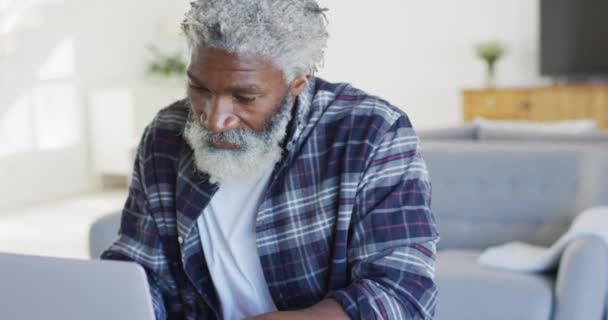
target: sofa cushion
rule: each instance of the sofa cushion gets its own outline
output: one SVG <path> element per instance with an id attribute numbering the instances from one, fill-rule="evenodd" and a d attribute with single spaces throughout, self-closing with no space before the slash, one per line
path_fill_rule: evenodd
<path id="1" fill-rule="evenodd" d="M 424 143 L 422 152 L 428 166 L 433 186 L 432 206 L 442 239 L 438 245 L 438 249 L 481 249 L 511 241 L 523 241 L 538 245 L 549 246 L 566 231 L 573 217 L 590 206 L 591 196 L 595 197 L 597 184 L 585 179 L 587 171 L 596 172 L 597 166 L 590 163 L 593 158 L 586 148 L 575 148 L 569 145 L 552 146 L 537 144 L 498 144 L 484 145 L 479 143 L 449 142 Z"/>
<path id="2" fill-rule="evenodd" d="M 476 250 L 446 250 L 438 252 L 436 271 L 436 280 L 439 290 L 439 294 L 436 315 L 436 320 L 459 319 L 488 319 L 549 320 L 552 313 L 554 283 L 550 276 L 542 274 L 525 274 L 485 268 L 478 265 L 477 259 L 481 252 Z"/>
<path id="3" fill-rule="evenodd" d="M 602 146 L 608 146 L 608 131 L 603 131 L 597 130 L 597 124 L 595 120 L 574 120 L 551 122 L 504 121 L 495 121 L 483 119 L 475 119 L 474 123 L 478 128 L 477 137 L 480 141 L 525 141 L 550 142 L 593 145 Z"/>
<path id="4" fill-rule="evenodd" d="M 478 128 L 480 131 L 489 130 L 494 130 L 502 132 L 507 135 L 514 133 L 537 134 L 579 135 L 592 133 L 597 131 L 597 122 L 591 119 L 571 120 L 555 121 L 551 122 L 517 121 L 491 120 L 480 118 L 476 118 L 473 122 Z"/>
<path id="5" fill-rule="evenodd" d="M 542 133 L 514 132 L 508 132 L 498 129 L 480 129 L 478 133 L 478 137 L 480 141 L 531 141 L 544 142 L 567 143 L 583 143 L 591 146 L 595 145 L 602 146 L 608 145 L 608 132 L 595 132 L 576 135 L 564 134 Z"/>
<path id="6" fill-rule="evenodd" d="M 418 136 L 423 142 L 429 140 L 458 140 L 473 141 L 478 139 L 477 134 L 477 128 L 474 124 L 470 123 L 464 123 L 466 124 L 457 126 L 444 128 L 426 129 L 416 130 Z"/>

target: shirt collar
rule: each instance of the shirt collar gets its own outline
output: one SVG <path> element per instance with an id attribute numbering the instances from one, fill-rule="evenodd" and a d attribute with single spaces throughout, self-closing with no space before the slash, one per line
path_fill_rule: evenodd
<path id="1" fill-rule="evenodd" d="M 286 147 L 288 151 L 292 150 L 294 145 L 300 136 L 303 130 L 306 126 L 310 117 L 312 110 L 312 102 L 314 98 L 316 90 L 316 78 L 312 76 L 312 79 L 308 83 L 306 87 L 300 95 L 298 95 L 295 107 L 296 109 L 295 118 L 291 120 L 293 121 L 293 126 L 291 132 L 289 132 L 289 140 Z"/>

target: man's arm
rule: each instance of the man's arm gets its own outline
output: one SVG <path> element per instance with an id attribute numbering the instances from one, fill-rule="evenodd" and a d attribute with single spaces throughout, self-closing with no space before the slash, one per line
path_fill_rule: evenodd
<path id="1" fill-rule="evenodd" d="M 350 320 L 349 316 L 344 311 L 339 303 L 332 299 L 326 299 L 309 308 L 297 311 L 274 312 L 261 315 L 247 319 L 250 320 L 307 320 L 311 319 L 320 320 L 326 319 L 337 320 Z"/>
<path id="2" fill-rule="evenodd" d="M 142 179 L 144 164 L 149 137 L 149 131 L 147 127 L 139 146 L 134 165 L 128 197 L 123 209 L 118 239 L 101 255 L 101 259 L 130 261 L 140 264 L 146 272 L 151 294 L 156 319 L 167 319 L 168 315 L 163 296 L 164 288 L 168 285 L 158 278 L 162 275 L 166 275 L 168 269 L 165 256 L 161 246 L 156 224 L 151 215 Z"/>
<path id="3" fill-rule="evenodd" d="M 419 143 L 406 117 L 401 117 L 375 142 L 357 192 L 356 203 L 351 222 L 350 239 L 348 246 L 348 261 L 351 279 L 350 286 L 329 293 L 324 300 L 310 308 L 297 311 L 271 313 L 252 318 L 256 320 L 285 319 L 289 320 L 310 319 L 320 320 L 329 319 L 395 319 L 404 320 L 421 319 L 428 320 L 433 318 L 437 293 L 434 277 L 436 246 L 439 236 L 430 208 L 431 198 L 431 187 L 426 166 L 419 153 Z"/>
<path id="4" fill-rule="evenodd" d="M 366 168 L 358 186 L 349 230 L 348 261 L 351 281 L 349 286 L 329 293 L 328 297 L 337 300 L 352 319 L 433 319 L 438 289 L 434 281 L 436 246 L 439 237 L 434 217 L 431 211 L 431 185 L 426 166 L 419 151 L 419 142 L 406 116 L 401 116 L 375 141 L 369 144 L 372 150 L 367 159 Z"/>

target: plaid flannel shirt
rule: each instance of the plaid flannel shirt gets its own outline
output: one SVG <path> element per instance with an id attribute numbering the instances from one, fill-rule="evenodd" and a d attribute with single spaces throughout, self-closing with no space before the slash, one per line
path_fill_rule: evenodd
<path id="1" fill-rule="evenodd" d="M 345 84 L 334 84 L 315 78 L 297 100 L 295 117 L 288 133 L 285 154 L 276 166 L 258 211 L 256 223 L 256 243 L 264 275 L 274 302 L 279 310 L 302 309 L 328 298 L 335 299 L 352 319 L 433 319 L 437 296 L 434 271 L 438 233 L 431 209 L 431 186 L 426 166 L 421 156 L 419 141 L 405 113 L 384 101 Z M 205 261 L 196 221 L 218 188 L 195 168 L 192 150 L 185 141 L 182 134 L 189 110 L 181 100 L 160 111 L 145 131 L 139 146 L 128 197 L 123 210 L 118 240 L 101 256 L 105 259 L 135 261 L 146 270 L 157 319 L 222 319 L 220 303 Z"/>

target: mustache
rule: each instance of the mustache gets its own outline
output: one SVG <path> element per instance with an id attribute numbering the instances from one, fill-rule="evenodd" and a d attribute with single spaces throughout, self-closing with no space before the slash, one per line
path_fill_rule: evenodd
<path id="1" fill-rule="evenodd" d="M 237 148 L 231 151 L 247 151 L 255 141 L 267 141 L 272 133 L 273 129 L 277 124 L 274 118 L 269 121 L 259 133 L 248 128 L 237 128 L 221 132 L 215 132 L 208 129 L 198 121 L 194 112 L 190 111 L 186 125 L 188 129 L 186 129 L 195 134 L 196 140 L 192 142 L 198 144 L 205 148 L 211 148 L 213 144 L 229 143 Z"/>
<path id="2" fill-rule="evenodd" d="M 222 132 L 215 132 L 208 129 L 200 123 L 190 103 L 188 98 L 185 102 L 188 109 L 188 119 L 186 125 L 188 127 L 196 133 L 198 142 L 204 146 L 208 147 L 212 144 L 228 143 L 236 146 L 239 151 L 244 151 L 252 141 L 261 140 L 268 140 L 277 126 L 281 119 L 287 117 L 288 121 L 291 117 L 290 107 L 293 103 L 293 99 L 286 93 L 275 114 L 266 120 L 260 131 L 258 132 L 245 128 L 237 128 Z"/>
<path id="3" fill-rule="evenodd" d="M 187 123 L 187 126 L 194 130 L 198 137 L 199 143 L 209 146 L 212 143 L 228 143 L 236 146 L 242 149 L 246 144 L 247 137 L 256 136 L 255 133 L 243 128 L 236 128 L 228 131 L 220 132 L 214 132 L 209 130 L 199 123 L 192 111 L 190 111 Z"/>
<path id="4" fill-rule="evenodd" d="M 202 137 L 206 143 L 229 143 L 236 146 L 240 148 L 244 147 L 247 136 L 256 135 L 251 132 L 244 129 L 237 128 L 229 131 L 221 132 L 212 132 L 208 130 L 201 126 L 201 128 L 205 133 Z"/>

